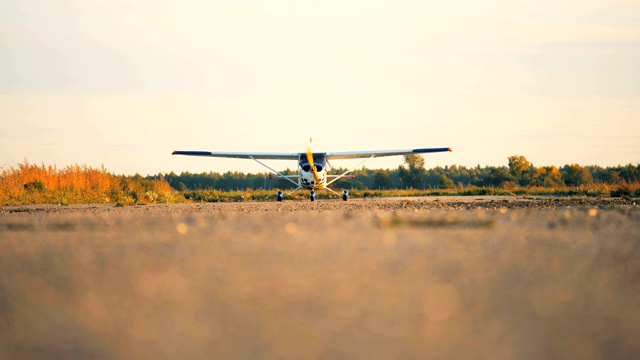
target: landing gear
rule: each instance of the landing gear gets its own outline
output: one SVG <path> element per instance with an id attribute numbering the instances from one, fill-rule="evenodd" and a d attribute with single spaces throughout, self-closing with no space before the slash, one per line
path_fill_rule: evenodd
<path id="1" fill-rule="evenodd" d="M 347 201 L 349 196 L 348 190 L 345 189 L 343 192 L 342 196 L 342 200 L 345 201 Z"/>
<path id="2" fill-rule="evenodd" d="M 283 195 L 282 191 L 279 190 L 277 193 L 277 201 L 279 202 L 283 201 Z"/>
<path id="3" fill-rule="evenodd" d="M 310 195 L 310 199 L 312 202 L 315 201 L 316 197 L 315 191 L 311 190 Z"/>

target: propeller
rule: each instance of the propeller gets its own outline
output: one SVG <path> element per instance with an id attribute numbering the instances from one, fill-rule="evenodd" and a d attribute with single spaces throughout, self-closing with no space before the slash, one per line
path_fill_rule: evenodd
<path id="1" fill-rule="evenodd" d="M 319 176 L 318 178 L 317 170 L 314 163 L 313 154 L 310 147 L 308 147 L 307 150 L 306 154 L 310 167 L 310 169 L 314 178 L 316 186 L 320 184 Z"/>

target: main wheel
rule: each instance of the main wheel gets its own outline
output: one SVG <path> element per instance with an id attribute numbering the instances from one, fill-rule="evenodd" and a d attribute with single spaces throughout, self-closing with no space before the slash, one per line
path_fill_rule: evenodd
<path id="1" fill-rule="evenodd" d="M 343 201 L 347 201 L 349 196 L 348 190 L 345 189 L 343 192 L 343 193 L 342 197 Z"/>
<path id="2" fill-rule="evenodd" d="M 310 199 L 312 202 L 315 201 L 316 197 L 316 195 L 314 191 L 312 190 L 310 193 Z"/>
<path id="3" fill-rule="evenodd" d="M 278 191 L 277 194 L 277 200 L 278 202 L 283 201 L 283 195 L 282 191 Z"/>

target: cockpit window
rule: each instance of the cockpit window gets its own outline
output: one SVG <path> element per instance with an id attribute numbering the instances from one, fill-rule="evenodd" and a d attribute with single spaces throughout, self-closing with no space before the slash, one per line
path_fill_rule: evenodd
<path id="1" fill-rule="evenodd" d="M 311 167 L 308 163 L 305 163 L 301 164 L 301 167 L 304 172 L 309 172 L 311 171 Z M 316 171 L 318 171 L 319 172 L 323 170 L 323 168 L 322 164 L 315 163 Z"/>

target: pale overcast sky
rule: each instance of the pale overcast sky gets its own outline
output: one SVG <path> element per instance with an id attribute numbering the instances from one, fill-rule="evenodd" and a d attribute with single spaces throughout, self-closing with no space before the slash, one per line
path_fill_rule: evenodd
<path id="1" fill-rule="evenodd" d="M 244 160 L 170 156 L 173 150 L 248 151 L 304 151 L 311 136 L 314 150 L 342 151 L 426 147 L 452 147 L 455 152 L 426 155 L 427 168 L 438 165 L 506 165 L 508 155 L 523 155 L 536 165 L 595 164 L 606 166 L 640 162 L 640 2 L 608 0 L 366 1 L 208 1 L 4 0 L 0 2 L 0 166 L 6 168 L 25 161 L 63 166 L 74 164 L 106 167 L 110 172 L 143 175 L 174 171 L 264 171 L 256 162 Z M 400 157 L 369 161 L 369 168 L 396 168 L 402 161 Z M 271 162 L 275 168 L 295 168 L 295 163 Z"/>

